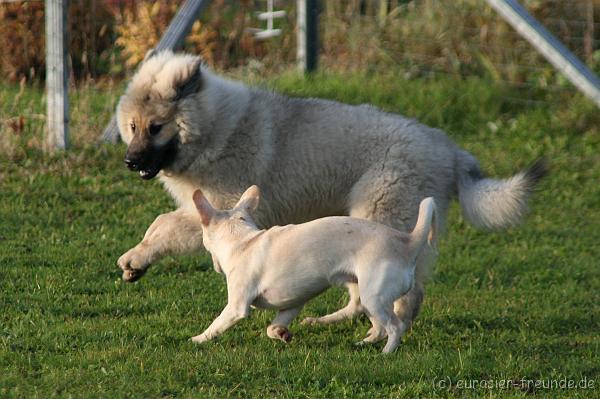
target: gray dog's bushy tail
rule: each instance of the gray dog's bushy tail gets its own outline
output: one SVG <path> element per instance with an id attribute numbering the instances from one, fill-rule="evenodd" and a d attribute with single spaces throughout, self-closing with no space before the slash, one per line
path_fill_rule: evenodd
<path id="1" fill-rule="evenodd" d="M 463 151 L 457 160 L 458 174 L 458 197 L 465 217 L 475 226 L 490 229 L 502 229 L 514 226 L 520 223 L 528 210 L 527 199 L 534 190 L 536 185 L 549 171 L 546 159 L 540 159 L 524 171 L 506 179 L 495 179 L 484 177 L 474 157 Z"/>

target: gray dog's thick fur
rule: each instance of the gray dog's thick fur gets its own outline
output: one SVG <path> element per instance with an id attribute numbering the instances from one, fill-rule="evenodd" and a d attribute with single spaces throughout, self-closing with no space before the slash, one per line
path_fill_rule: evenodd
<path id="1" fill-rule="evenodd" d="M 425 126 L 415 121 L 368 106 L 351 106 L 328 100 L 291 98 L 220 78 L 202 66 L 198 57 L 164 52 L 152 57 L 141 66 L 120 101 L 117 112 L 119 128 L 124 141 L 129 144 L 145 140 L 153 150 L 168 144 L 176 149 L 175 156 L 163 165 L 159 178 L 180 206 L 178 210 L 159 216 L 149 228 L 142 242 L 124 254 L 118 261 L 126 280 L 136 280 L 154 262 L 165 254 L 197 252 L 202 246 L 201 229 L 192 199 L 193 192 L 199 187 L 211 203 L 220 208 L 231 208 L 247 187 L 255 183 L 262 188 L 262 202 L 256 214 L 257 223 L 263 227 L 307 221 L 324 216 L 345 215 L 377 221 L 408 232 L 415 226 L 420 200 L 434 196 L 442 223 L 451 199 L 458 195 L 465 217 L 475 225 L 491 229 L 505 228 L 520 223 L 527 209 L 526 201 L 536 182 L 546 171 L 541 163 L 508 179 L 500 180 L 484 177 L 474 157 L 458 147 L 442 131 Z M 418 261 L 415 286 L 396 306 L 396 313 L 409 324 L 415 317 L 423 298 L 423 283 L 428 271 L 428 257 L 425 253 Z M 330 322 L 359 314 L 362 310 L 355 285 L 348 284 L 351 297 L 349 305 L 334 314 L 307 321 Z M 151 124 L 161 124 L 160 133 L 149 134 Z"/>

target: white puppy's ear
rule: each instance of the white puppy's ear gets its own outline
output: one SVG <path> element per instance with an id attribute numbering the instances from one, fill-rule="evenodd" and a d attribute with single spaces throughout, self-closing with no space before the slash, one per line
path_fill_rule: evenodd
<path id="1" fill-rule="evenodd" d="M 177 70 L 173 74 L 173 80 L 172 84 L 175 91 L 175 95 L 174 100 L 176 101 L 196 93 L 202 88 L 201 58 L 194 56 L 187 56 L 180 61 L 179 65 L 176 65 Z"/>
<path id="2" fill-rule="evenodd" d="M 260 190 L 258 186 L 254 185 L 246 190 L 234 208 L 235 209 L 244 209 L 250 213 L 254 212 L 257 208 L 259 203 L 260 195 Z"/>
<path id="3" fill-rule="evenodd" d="M 200 190 L 196 190 L 193 195 L 193 200 L 196 207 L 198 211 L 203 225 L 208 225 L 215 214 L 215 210 Z"/>

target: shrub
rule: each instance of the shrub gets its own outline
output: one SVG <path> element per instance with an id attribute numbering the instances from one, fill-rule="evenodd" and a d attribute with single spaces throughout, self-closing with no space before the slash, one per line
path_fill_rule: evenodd
<path id="1" fill-rule="evenodd" d="M 224 69 L 239 65 L 249 56 L 255 56 L 261 52 L 261 47 L 246 30 L 250 16 L 250 1 L 228 2 L 221 0 L 212 2 L 200 20 L 195 22 L 185 44 L 185 49 L 201 55 L 207 64 Z M 116 42 L 122 49 L 122 54 L 127 68 L 133 68 L 143 59 L 147 51 L 155 47 L 162 35 L 175 15 L 179 6 L 179 2 L 171 0 L 160 0 L 153 3 L 141 3 L 136 7 L 128 8 L 118 20 L 117 32 L 119 36 Z"/>
<path id="2" fill-rule="evenodd" d="M 17 81 L 23 78 L 30 80 L 37 78 L 43 78 L 45 74 L 45 35 L 44 4 L 40 2 L 14 2 L 16 3 L 0 4 L 0 44 L 4 51 L 5 56 L 0 59 L 0 71 L 5 79 L 12 81 Z M 114 62 L 113 54 L 114 30 L 114 15 L 103 2 L 92 0 L 72 0 L 69 5 L 68 28 L 69 50 L 69 59 L 72 66 L 71 70 L 75 78 L 95 77 L 110 71 L 110 62 Z"/>
<path id="3" fill-rule="evenodd" d="M 0 57 L 0 71 L 5 79 L 12 81 L 17 81 L 24 77 L 33 78 L 44 70 L 45 56 L 44 33 L 40 30 L 44 25 L 44 3 L 32 2 L 24 2 L 22 3 L 10 3 L 0 5 L 0 45 L 3 50 L 3 57 Z"/>

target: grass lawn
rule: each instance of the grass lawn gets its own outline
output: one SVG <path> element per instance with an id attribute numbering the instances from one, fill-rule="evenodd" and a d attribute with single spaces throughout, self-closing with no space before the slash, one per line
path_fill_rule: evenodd
<path id="1" fill-rule="evenodd" d="M 118 90 L 79 89 L 73 96 L 72 131 L 74 146 L 69 152 L 49 157 L 40 151 L 43 104 L 40 90 L 0 85 L 0 129 L 3 148 L 0 163 L 0 397 L 275 397 L 298 398 L 329 397 L 522 397 L 531 396 L 600 397 L 600 117 L 596 108 L 577 96 L 534 94 L 545 103 L 510 103 L 504 99 L 523 94 L 480 80 L 406 81 L 400 78 L 357 76 L 317 76 L 307 81 L 285 74 L 270 83 L 273 88 L 295 95 L 326 97 L 352 103 L 370 103 L 441 128 L 479 158 L 484 169 L 492 176 L 508 176 L 543 154 L 549 159 L 553 170 L 531 202 L 532 212 L 523 227 L 505 232 L 477 231 L 464 221 L 456 205 L 451 210 L 448 229 L 419 319 L 394 355 L 380 355 L 381 346 L 354 347 L 368 330 L 368 320 L 360 319 L 326 327 L 291 325 L 295 338 L 289 346 L 268 339 L 264 330 L 275 313 L 258 310 L 215 342 L 197 348 L 188 340 L 207 326 L 226 304 L 225 281 L 213 271 L 208 256 L 168 258 L 157 264 L 137 284 L 122 283 L 116 258 L 140 240 L 145 230 L 157 215 L 173 208 L 173 203 L 157 181 L 145 182 L 121 165 L 125 147 L 90 145 L 108 119 Z M 345 305 L 346 293 L 334 288 L 310 303 L 300 316 L 324 314 Z M 543 389 L 521 379 L 544 382 L 587 379 L 588 390 Z M 24 128 L 14 126 L 24 114 Z M 511 379 L 517 386 L 501 386 Z"/>

